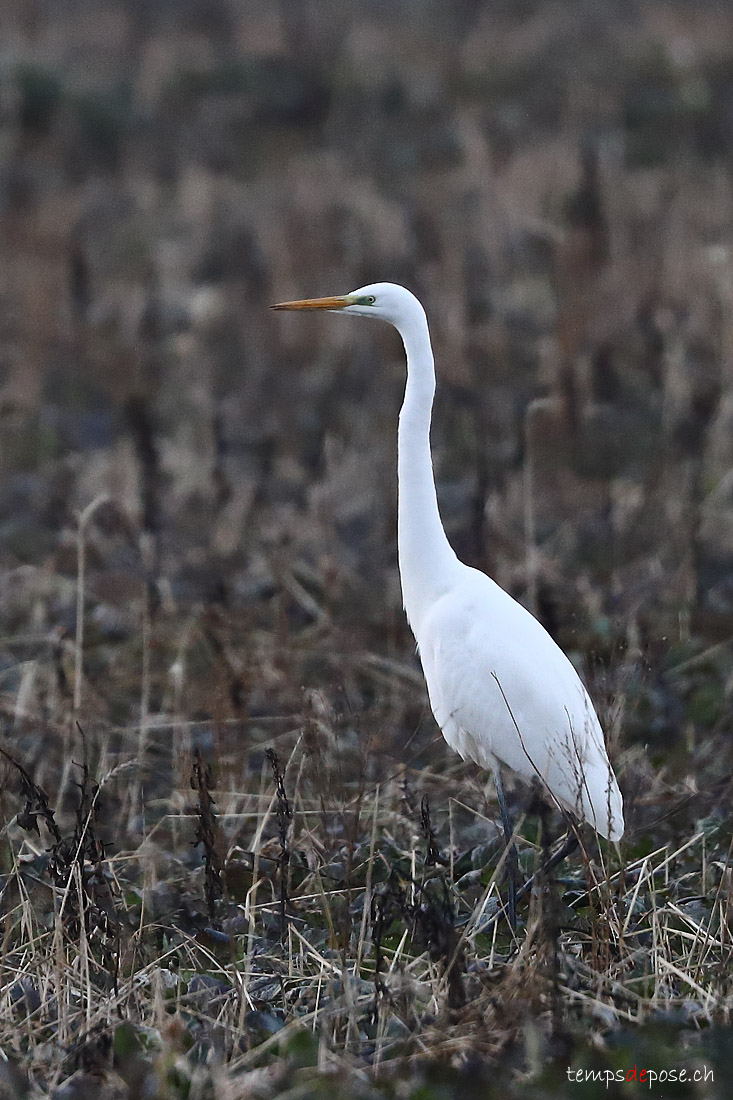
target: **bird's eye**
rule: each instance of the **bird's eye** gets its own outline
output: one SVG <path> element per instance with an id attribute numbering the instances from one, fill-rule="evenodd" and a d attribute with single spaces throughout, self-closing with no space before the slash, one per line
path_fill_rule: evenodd
<path id="1" fill-rule="evenodd" d="M 368 304 L 373 305 L 374 305 L 376 300 L 375 296 L 371 295 L 367 296 L 367 300 Z"/>

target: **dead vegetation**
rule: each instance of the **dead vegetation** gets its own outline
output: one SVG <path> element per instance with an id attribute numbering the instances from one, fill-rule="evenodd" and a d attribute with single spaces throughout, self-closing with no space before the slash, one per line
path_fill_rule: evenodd
<path id="1" fill-rule="evenodd" d="M 154 6 L 70 3 L 45 10 L 9 2 L 0 16 L 3 43 L 0 318 L 0 703 L 3 725 L 0 801 L 0 1094 L 12 1096 L 324 1097 L 569 1096 L 568 1070 L 600 1073 L 578 1095 L 614 1095 L 608 1074 L 639 1068 L 712 1072 L 678 1095 L 723 1095 L 731 1045 L 731 684 L 733 680 L 733 391 L 730 17 L 720 4 L 479 4 L 408 0 L 353 8 L 334 3 Z M 529 791 L 512 790 L 522 875 L 534 884 L 521 900 L 516 935 L 502 916 L 505 846 L 486 779 L 447 751 L 432 721 L 400 601 L 394 546 L 394 432 L 404 376 L 400 350 L 388 330 L 272 317 L 272 299 L 348 290 L 377 277 L 408 283 L 423 297 L 432 321 L 440 384 L 433 438 L 443 518 L 456 550 L 530 605 L 583 670 L 598 703 L 630 814 L 620 853 L 583 832 L 579 851 L 545 873 L 562 825 Z"/>
<path id="2" fill-rule="evenodd" d="M 121 827 L 122 790 L 137 782 L 125 767 L 99 785 L 82 771 L 73 835 L 60 833 L 47 797 L 14 762 L 5 792 L 16 789 L 26 804 L 3 830 L 12 863 L 4 877 L 3 1050 L 27 1077 L 31 1096 L 69 1077 L 82 1092 L 94 1074 L 131 1092 L 156 1087 L 171 1095 L 257 1087 L 257 1095 L 274 1095 L 286 1087 L 319 1089 L 320 1073 L 346 1075 L 348 1065 L 376 1071 L 376 1091 L 406 1077 L 415 1089 L 429 1068 L 454 1067 L 456 1090 L 465 1064 L 494 1064 L 510 1082 L 586 1064 L 613 1069 L 626 1057 L 668 1057 L 657 1033 L 675 1036 L 675 1064 L 693 1067 L 716 1059 L 714 1036 L 727 1033 L 731 1003 L 730 834 L 710 821 L 676 848 L 668 843 L 633 856 L 644 845 L 632 839 L 621 860 L 585 840 L 580 857 L 535 882 L 515 936 L 499 914 L 503 832 L 483 813 L 484 795 L 469 768 L 454 766 L 441 777 L 386 777 L 371 789 L 332 791 L 305 746 L 302 726 L 270 739 L 260 782 L 218 790 L 221 806 L 214 815 L 210 774 L 196 749 L 197 807 L 194 812 L 172 791 L 147 798 L 147 820 L 137 841 Z M 549 849 L 532 841 L 539 818 L 524 821 L 519 851 L 525 875 L 540 866 Z M 118 850 L 106 851 L 95 833 L 100 805 L 114 821 Z M 415 807 L 409 785 L 428 782 L 437 811 Z M 39 837 L 37 820 L 51 832 L 51 847 Z"/>

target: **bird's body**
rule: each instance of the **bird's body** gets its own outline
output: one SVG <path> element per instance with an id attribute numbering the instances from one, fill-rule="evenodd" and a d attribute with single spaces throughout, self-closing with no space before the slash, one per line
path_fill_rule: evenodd
<path id="1" fill-rule="evenodd" d="M 466 575 L 429 609 L 417 638 L 433 713 L 449 745 L 462 756 L 493 770 L 502 763 L 527 782 L 539 780 L 563 808 L 588 821 L 604 835 L 620 838 L 623 818 L 621 797 L 606 754 L 602 730 L 588 695 L 571 663 L 536 619 L 483 573 L 466 568 Z M 608 829 L 609 807 L 613 828 Z"/>
<path id="2" fill-rule="evenodd" d="M 408 290 L 391 283 L 377 283 L 340 297 L 284 303 L 274 308 L 339 310 L 389 320 L 400 332 L 407 357 L 407 387 L 399 421 L 398 446 L 398 554 L 405 610 L 417 641 L 433 713 L 449 745 L 464 757 L 497 773 L 503 763 L 525 781 L 539 780 L 562 808 L 589 822 L 601 835 L 617 841 L 624 831 L 622 798 L 606 752 L 602 730 L 589 697 L 575 669 L 541 624 L 485 574 L 460 562 L 449 545 L 439 516 L 430 449 L 430 426 L 435 386 L 434 364 L 427 322 L 422 305 Z"/>

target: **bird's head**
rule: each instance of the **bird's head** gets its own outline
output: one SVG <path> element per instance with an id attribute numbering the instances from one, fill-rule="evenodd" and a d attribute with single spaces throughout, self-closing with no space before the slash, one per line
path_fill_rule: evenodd
<path id="1" fill-rule="evenodd" d="M 423 315 L 422 306 L 412 293 L 402 286 L 387 282 L 369 284 L 345 295 L 278 303 L 271 307 L 276 310 L 323 310 L 377 318 L 387 321 L 402 330 L 406 323 L 418 315 Z"/>

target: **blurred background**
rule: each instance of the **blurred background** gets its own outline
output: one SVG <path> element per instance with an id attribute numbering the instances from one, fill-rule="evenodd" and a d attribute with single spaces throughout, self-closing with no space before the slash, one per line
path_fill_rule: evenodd
<path id="1" fill-rule="evenodd" d="M 126 725 L 159 713 L 245 721 L 300 708 L 309 686 L 369 716 L 374 743 L 400 758 L 426 707 L 402 612 L 396 566 L 396 422 L 404 384 L 403 350 L 391 328 L 335 318 L 272 315 L 270 301 L 348 291 L 371 280 L 401 281 L 422 299 L 431 321 L 439 380 L 433 440 L 443 519 L 456 549 L 530 606 L 586 670 L 614 741 L 619 726 L 631 761 L 636 740 L 687 774 L 699 731 L 725 734 L 704 766 L 724 768 L 733 620 L 733 38 L 728 5 L 699 1 L 372 0 L 367 5 L 318 0 L 5 1 L 0 12 L 0 532 L 3 699 L 7 734 L 66 729 L 74 688 L 79 512 L 96 503 L 86 525 L 84 688 L 72 712 L 87 723 Z"/>

